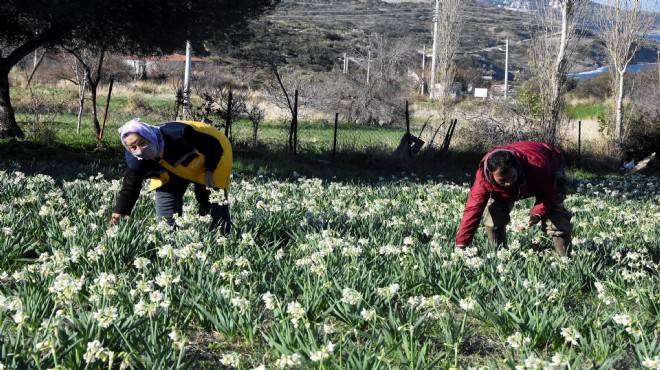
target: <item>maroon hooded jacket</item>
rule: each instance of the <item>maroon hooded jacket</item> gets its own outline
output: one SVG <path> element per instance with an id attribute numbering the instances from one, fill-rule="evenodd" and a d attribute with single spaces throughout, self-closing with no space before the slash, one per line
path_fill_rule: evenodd
<path id="1" fill-rule="evenodd" d="M 496 147 L 484 156 L 477 171 L 475 180 L 468 196 L 456 240 L 456 245 L 466 246 L 470 244 L 478 227 L 485 208 L 490 198 L 499 201 L 514 201 L 531 197 L 536 197 L 536 202 L 529 215 L 539 215 L 542 219 L 547 216 L 557 197 L 557 189 L 554 174 L 563 164 L 563 158 L 559 150 L 547 144 L 528 141 L 522 141 L 502 146 Z M 496 184 L 490 172 L 486 166 L 486 160 L 493 152 L 501 150 L 511 151 L 518 159 L 518 164 L 519 179 L 514 189 L 505 189 Z"/>

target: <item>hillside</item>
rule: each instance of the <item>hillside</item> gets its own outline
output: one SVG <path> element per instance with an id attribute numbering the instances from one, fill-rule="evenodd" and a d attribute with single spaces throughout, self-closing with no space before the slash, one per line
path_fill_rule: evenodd
<path id="1" fill-rule="evenodd" d="M 355 55 L 363 48 L 369 35 L 382 34 L 391 39 L 407 39 L 419 55 L 419 66 L 413 67 L 421 67 L 421 54 L 424 46 L 429 54 L 432 42 L 432 24 L 433 2 L 428 0 L 389 0 L 385 1 L 325 0 L 283 0 L 275 11 L 261 20 L 252 47 L 274 50 L 289 64 L 313 71 L 326 71 L 342 68 L 342 54 Z M 501 75 L 505 60 L 504 48 L 505 40 L 509 39 L 510 65 L 512 70 L 524 69 L 527 62 L 527 50 L 530 46 L 532 24 L 524 1 L 478 0 L 468 0 L 464 14 L 465 24 L 462 34 L 458 64 L 459 68 L 478 69 Z M 606 64 L 606 57 L 601 42 L 595 39 L 594 34 L 586 31 L 579 50 L 573 57 L 572 72 L 593 69 Z M 656 57 L 656 48 L 647 48 L 640 53 L 639 61 L 654 62 Z"/>

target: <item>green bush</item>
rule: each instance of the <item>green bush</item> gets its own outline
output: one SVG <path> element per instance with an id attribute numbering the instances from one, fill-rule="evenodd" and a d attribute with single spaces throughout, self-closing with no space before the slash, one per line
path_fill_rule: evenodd
<path id="1" fill-rule="evenodd" d="M 639 161 L 654 153 L 660 152 L 660 140 L 657 139 L 660 137 L 660 111 L 642 111 L 636 114 L 631 120 L 628 126 L 628 132 L 623 144 L 623 149 L 627 159 L 635 159 L 635 161 Z M 656 159 L 648 164 L 654 168 L 660 169 L 659 161 Z"/>

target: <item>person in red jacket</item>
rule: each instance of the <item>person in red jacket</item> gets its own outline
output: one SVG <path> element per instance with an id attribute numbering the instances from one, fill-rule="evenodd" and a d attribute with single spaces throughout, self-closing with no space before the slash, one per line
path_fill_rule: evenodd
<path id="1" fill-rule="evenodd" d="M 535 196 L 536 201 L 530 213 L 528 223 L 517 228 L 521 230 L 541 222 L 541 227 L 552 237 L 555 250 L 561 256 L 566 256 L 571 240 L 572 229 L 571 214 L 564 206 L 567 182 L 563 166 L 564 162 L 563 157 L 559 150 L 545 143 L 524 141 L 492 148 L 481 161 L 465 205 L 463 216 L 456 237 L 456 247 L 463 249 L 471 243 L 483 215 L 488 239 L 498 245 L 506 246 L 506 227 L 510 221 L 510 214 L 515 201 Z"/>

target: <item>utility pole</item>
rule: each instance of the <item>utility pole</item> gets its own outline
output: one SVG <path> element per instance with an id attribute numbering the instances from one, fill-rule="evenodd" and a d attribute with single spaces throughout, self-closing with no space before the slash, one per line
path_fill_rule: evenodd
<path id="1" fill-rule="evenodd" d="M 367 84 L 369 84 L 370 80 L 370 67 L 371 53 L 371 49 L 369 45 L 368 52 L 367 70 Z"/>
<path id="2" fill-rule="evenodd" d="M 343 73 L 347 73 L 348 71 L 348 61 L 347 54 L 345 53 L 343 53 L 344 64 L 343 65 Z"/>
<path id="3" fill-rule="evenodd" d="M 191 73 L 191 69 L 192 49 L 190 41 L 186 41 L 186 51 L 185 68 L 184 75 L 183 98 L 183 116 L 189 118 L 190 116 L 190 103 L 191 87 L 190 83 Z"/>
<path id="4" fill-rule="evenodd" d="M 432 62 L 431 69 L 430 86 L 429 91 L 432 92 L 435 86 L 436 64 L 437 42 L 437 32 L 438 26 L 439 8 L 440 0 L 435 0 L 435 9 L 433 19 L 434 26 L 433 27 L 433 33 L 432 56 Z"/>
<path id="5" fill-rule="evenodd" d="M 421 80 L 420 95 L 424 95 L 424 90 L 425 92 L 424 85 L 424 80 L 425 64 L 425 60 L 426 46 L 424 43 L 423 48 L 422 57 Z"/>
<path id="6" fill-rule="evenodd" d="M 508 72 L 509 66 L 508 68 L 509 50 L 509 41 L 510 40 L 506 39 L 505 60 L 504 82 L 504 98 L 507 99 L 508 95 Z"/>

